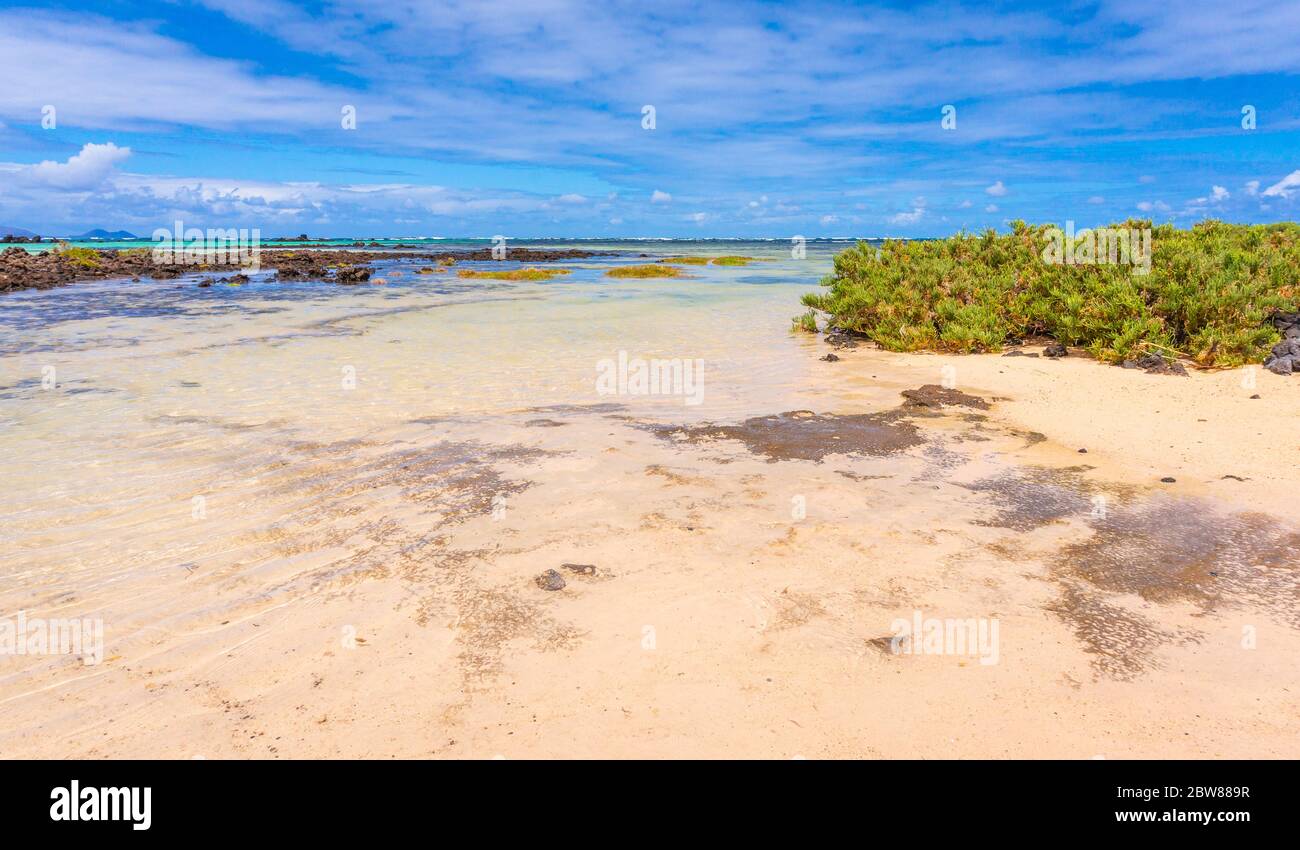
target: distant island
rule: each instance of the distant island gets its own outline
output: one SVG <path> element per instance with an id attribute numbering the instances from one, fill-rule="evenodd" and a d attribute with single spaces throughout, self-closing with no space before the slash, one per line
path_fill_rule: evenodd
<path id="1" fill-rule="evenodd" d="M 109 231 L 97 228 L 78 235 L 73 235 L 59 238 L 71 240 L 89 240 L 112 241 L 133 240 L 141 238 L 125 230 Z M 0 226 L 0 243 L 40 242 L 44 238 L 54 239 L 54 237 L 45 237 L 26 229 L 8 226 Z"/>
<path id="2" fill-rule="evenodd" d="M 94 229 L 82 234 L 71 237 L 71 238 L 81 240 L 107 240 L 111 241 L 126 240 L 133 240 L 139 238 L 133 234 L 124 230 L 112 231 L 107 231 L 103 229 Z"/>

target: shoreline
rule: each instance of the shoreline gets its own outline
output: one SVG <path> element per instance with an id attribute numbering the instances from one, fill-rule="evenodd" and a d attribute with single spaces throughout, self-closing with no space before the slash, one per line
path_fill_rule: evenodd
<path id="1" fill-rule="evenodd" d="M 127 249 L 78 249 L 80 261 L 61 257 L 56 251 L 30 252 L 15 246 L 7 246 L 0 254 L 0 293 L 50 289 L 87 281 L 120 278 L 172 279 L 188 274 L 239 271 L 242 265 L 235 263 L 154 263 L 151 248 Z M 495 259 L 492 248 L 435 251 L 397 246 L 381 252 L 357 250 L 353 245 L 327 248 L 281 249 L 266 250 L 259 257 L 259 268 L 274 269 L 282 277 L 304 279 L 319 278 L 323 282 L 336 282 L 328 275 L 345 257 L 350 263 L 370 263 L 388 258 L 399 257 L 431 261 L 490 261 Z M 618 252 L 597 252 L 575 249 L 545 249 L 511 248 L 505 260 L 513 262 L 551 262 L 611 255 Z"/>
<path id="2" fill-rule="evenodd" d="M 996 400 L 996 416 L 1030 432 L 1044 435 L 1063 461 L 1103 465 L 1107 475 L 1131 484 L 1258 501 L 1260 506 L 1300 519 L 1300 505 L 1293 504 L 1294 470 L 1300 467 L 1300 444 L 1280 445 L 1272 437 L 1290 433 L 1300 416 L 1300 385 L 1259 367 L 1190 371 L 1186 377 L 1119 368 L 1087 357 L 1033 358 L 988 354 L 897 353 L 863 347 L 839 351 L 840 362 L 826 367 L 854 369 L 849 380 L 864 381 L 865 372 L 892 372 L 914 383 L 950 378 L 957 390 Z M 1178 479 L 1171 484 L 1159 481 L 1167 476 Z"/>

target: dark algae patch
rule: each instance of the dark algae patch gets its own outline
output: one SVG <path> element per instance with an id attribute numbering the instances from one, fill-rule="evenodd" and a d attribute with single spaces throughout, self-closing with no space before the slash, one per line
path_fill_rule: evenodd
<path id="1" fill-rule="evenodd" d="M 929 383 L 917 389 L 903 391 L 904 403 L 890 411 L 870 413 L 815 413 L 811 411 L 790 411 L 769 416 L 755 416 L 737 425 L 719 425 L 649 426 L 659 437 L 692 443 L 708 442 L 714 439 L 735 439 L 756 455 L 764 455 L 769 460 L 821 460 L 828 455 L 891 455 L 926 442 L 912 419 L 919 416 L 937 416 L 944 407 L 988 409 L 989 404 L 982 398 Z"/>
<path id="2" fill-rule="evenodd" d="M 1161 628 L 1146 618 L 1108 601 L 1089 589 L 1071 584 L 1064 584 L 1060 598 L 1048 608 L 1068 623 L 1088 654 L 1093 655 L 1093 665 L 1099 674 L 1107 678 L 1125 681 L 1133 679 L 1158 665 L 1157 650 L 1164 645 L 1176 642 L 1194 642 L 1198 636 L 1192 631 L 1172 631 Z"/>
<path id="3" fill-rule="evenodd" d="M 1087 518 L 1094 509 L 1094 500 L 1099 494 L 1110 500 L 1104 491 L 1115 494 L 1118 488 L 1107 488 L 1083 478 L 1082 469 L 1066 468 L 1028 467 L 962 485 L 973 491 L 987 494 L 996 501 L 997 511 L 993 516 L 980 520 L 977 524 L 1025 532 L 1072 517 Z"/>
<path id="4" fill-rule="evenodd" d="M 982 398 L 970 395 L 957 390 L 928 383 L 917 389 L 906 390 L 901 393 L 905 400 L 904 407 L 911 410 L 922 408 L 933 410 L 939 410 L 946 406 L 964 407 L 979 410 L 988 410 L 992 406 Z"/>
<path id="5" fill-rule="evenodd" d="M 675 439 L 682 434 L 687 442 L 695 443 L 715 439 L 728 439 L 740 441 L 753 453 L 766 456 L 770 461 L 793 460 L 819 461 L 829 454 L 854 453 L 874 455 L 891 454 L 919 445 L 922 441 L 916 426 L 894 412 L 848 415 L 816 414 L 810 411 L 793 411 L 775 415 L 750 418 L 737 425 L 708 425 L 663 429 L 659 435 Z"/>
<path id="6" fill-rule="evenodd" d="M 935 385 L 926 385 L 918 389 L 903 391 L 905 402 L 893 410 L 861 414 L 820 414 L 805 410 L 750 418 L 733 425 L 704 424 L 693 426 L 651 426 L 650 430 L 666 439 L 697 443 L 720 439 L 736 440 L 744 444 L 752 453 L 765 456 L 772 462 L 787 460 L 821 460 L 828 455 L 839 454 L 890 455 L 925 443 L 912 417 L 936 415 L 945 405 L 987 409 L 990 405 L 980 398 Z"/>
<path id="7" fill-rule="evenodd" d="M 1157 496 L 1137 506 L 1108 511 L 1106 516 L 1089 520 L 1094 533 L 1084 541 L 1064 547 L 1056 559 L 1055 570 L 1077 577 L 1107 592 L 1135 594 L 1156 603 L 1187 602 L 1208 611 L 1223 603 L 1250 603 L 1276 611 L 1295 627 L 1300 625 L 1300 532 L 1285 527 L 1272 517 L 1256 513 L 1223 513 L 1200 499 L 1177 499 Z"/>
<path id="8" fill-rule="evenodd" d="M 1164 644 L 1198 640 L 1195 630 L 1163 628 L 1121 602 L 1136 596 L 1146 603 L 1191 605 L 1202 615 L 1227 607 L 1252 606 L 1269 612 L 1300 629 L 1300 532 L 1269 515 L 1226 511 L 1204 499 L 1169 496 L 1158 492 L 1145 497 L 1137 489 L 1087 480 L 1085 467 L 1060 469 L 1030 468 L 988 478 L 965 486 L 997 500 L 997 512 L 979 523 L 1025 533 L 1053 523 L 1075 520 L 1087 527 L 1086 536 L 1047 555 L 1050 578 L 1062 588 L 1059 598 L 1048 607 L 1070 626 L 1094 659 L 1096 672 L 1109 678 L 1129 679 L 1157 665 L 1155 650 Z"/>

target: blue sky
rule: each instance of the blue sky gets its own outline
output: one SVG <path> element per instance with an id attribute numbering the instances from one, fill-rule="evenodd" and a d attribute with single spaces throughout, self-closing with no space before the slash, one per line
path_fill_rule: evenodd
<path id="1" fill-rule="evenodd" d="M 59 234 L 100 227 L 148 234 L 181 218 L 188 227 L 259 227 L 264 235 L 617 236 L 925 236 L 1002 226 L 1010 219 L 1088 226 L 1135 216 L 1186 226 L 1207 216 L 1248 223 L 1296 218 L 1300 195 L 1300 4 L 1293 2 L 1148 2 L 979 5 L 726 2 L 702 4 L 485 0 L 415 3 L 348 1 L 297 4 L 274 0 L 101 0 L 0 8 L 0 224 Z M 342 126 L 347 106 L 355 107 L 355 130 Z M 1246 106 L 1253 107 L 1254 130 L 1242 126 Z M 955 109 L 955 128 L 942 125 L 948 105 Z M 654 129 L 644 127 L 646 106 L 654 107 Z"/>

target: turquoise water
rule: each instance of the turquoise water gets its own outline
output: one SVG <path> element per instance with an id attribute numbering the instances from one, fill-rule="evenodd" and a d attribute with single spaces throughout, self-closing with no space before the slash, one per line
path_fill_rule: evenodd
<path id="1" fill-rule="evenodd" d="M 789 255 L 792 245 L 790 238 L 754 239 L 585 239 L 581 238 L 563 239 L 550 238 L 534 239 L 507 237 L 507 245 L 515 247 L 563 248 L 630 251 L 652 251 L 659 255 L 666 250 L 668 254 L 679 253 L 739 254 L 754 255 L 759 252 L 765 255 L 784 254 Z M 293 247 L 351 247 L 354 242 L 377 242 L 383 247 L 414 244 L 434 250 L 492 247 L 493 237 L 469 238 L 414 237 L 355 237 L 302 241 L 269 239 L 264 236 L 260 243 L 264 248 Z M 65 243 L 75 247 L 126 249 L 149 247 L 165 244 L 142 238 L 130 241 L 72 240 Z M 858 240 L 847 239 L 807 239 L 806 244 L 810 248 L 841 250 Z M 58 243 L 17 244 L 30 252 L 43 252 L 53 249 Z"/>

